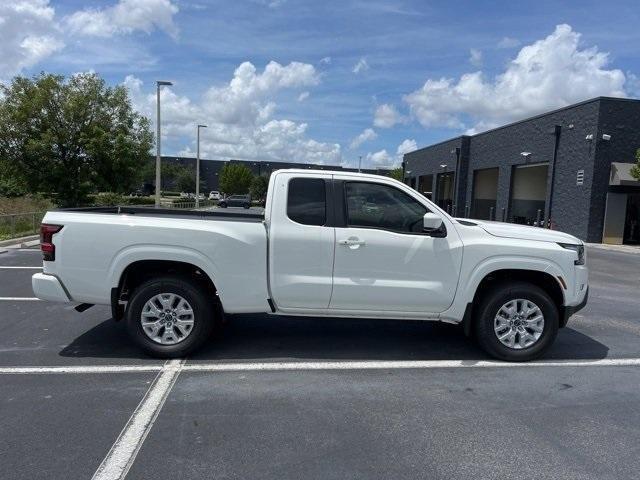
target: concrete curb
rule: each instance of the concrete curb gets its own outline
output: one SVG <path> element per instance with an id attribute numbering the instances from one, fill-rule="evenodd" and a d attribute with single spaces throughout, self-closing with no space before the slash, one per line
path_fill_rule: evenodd
<path id="1" fill-rule="evenodd" d="M 587 246 L 590 250 L 591 248 L 604 250 L 615 251 L 625 253 L 640 254 L 640 245 L 636 246 L 632 245 L 616 245 L 610 244 L 590 243 L 586 243 Z"/>
<path id="2" fill-rule="evenodd" d="M 14 248 L 25 248 L 39 244 L 39 235 L 29 235 L 31 236 L 20 237 L 2 241 L 0 241 L 0 250 L 4 250 Z"/>

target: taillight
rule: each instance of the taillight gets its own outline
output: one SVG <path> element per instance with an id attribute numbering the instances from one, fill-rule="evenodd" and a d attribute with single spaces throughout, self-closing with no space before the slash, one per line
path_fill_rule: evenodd
<path id="1" fill-rule="evenodd" d="M 54 234 L 60 231 L 63 227 L 62 225 L 41 224 L 40 231 L 40 242 L 41 250 L 43 254 L 43 261 L 55 261 L 55 246 L 52 241 L 52 238 Z"/>

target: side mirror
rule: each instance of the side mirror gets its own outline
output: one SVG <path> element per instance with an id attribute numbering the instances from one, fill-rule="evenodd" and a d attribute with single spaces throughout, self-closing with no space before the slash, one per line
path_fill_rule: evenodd
<path id="1" fill-rule="evenodd" d="M 429 212 L 424 215 L 423 220 L 423 232 L 433 237 L 446 237 L 447 233 L 446 228 L 441 217 L 430 212 Z"/>

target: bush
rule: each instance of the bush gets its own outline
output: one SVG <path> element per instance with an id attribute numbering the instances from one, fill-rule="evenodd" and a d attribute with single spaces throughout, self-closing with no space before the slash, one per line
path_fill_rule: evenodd
<path id="1" fill-rule="evenodd" d="M 124 196 L 120 194 L 111 192 L 105 192 L 97 194 L 93 197 L 92 204 L 95 206 L 111 206 L 124 205 L 128 203 Z"/>
<path id="2" fill-rule="evenodd" d="M 154 205 L 155 203 L 155 198 L 153 197 L 128 197 L 124 200 L 126 200 L 128 205 Z"/>

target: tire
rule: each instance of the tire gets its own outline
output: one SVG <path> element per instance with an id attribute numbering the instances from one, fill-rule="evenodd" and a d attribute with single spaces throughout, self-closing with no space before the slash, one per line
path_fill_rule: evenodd
<path id="1" fill-rule="evenodd" d="M 166 275 L 161 277 L 153 278 L 141 284 L 133 293 L 125 315 L 127 330 L 132 339 L 149 355 L 160 358 L 174 358 L 183 357 L 196 351 L 211 335 L 217 321 L 214 302 L 208 294 L 208 290 L 196 281 L 188 277 L 173 275 Z M 183 322 L 193 323 L 186 335 L 178 327 L 175 315 L 173 321 L 175 325 L 172 329 L 175 343 L 163 344 L 151 338 L 142 326 L 143 308 L 150 317 L 144 316 L 148 321 L 154 323 L 156 316 L 152 311 L 148 310 L 147 304 L 161 294 L 172 294 L 175 298 L 176 303 L 180 297 L 187 303 L 180 303 L 174 313 L 178 312 L 178 318 L 187 318 Z M 158 332 L 166 332 L 167 327 L 162 326 Z M 163 297 L 167 302 L 172 297 L 168 295 Z M 190 312 L 190 314 L 180 316 L 180 312 Z M 147 330 L 153 330 L 153 325 Z M 182 330 L 187 327 L 182 325 Z"/>
<path id="2" fill-rule="evenodd" d="M 223 202 L 222 202 L 217 205 L 221 208 L 227 208 L 227 204 Z"/>
<path id="3" fill-rule="evenodd" d="M 554 342 L 559 328 L 559 311 L 551 297 L 540 287 L 527 282 L 516 281 L 507 283 L 503 281 L 487 291 L 475 317 L 475 331 L 477 340 L 482 349 L 491 356 L 497 359 L 514 362 L 522 362 L 532 360 L 543 355 Z M 503 341 L 513 343 L 513 346 L 506 345 Z M 520 313 L 534 312 L 527 316 Z M 499 340 L 498 335 L 503 337 L 504 341 Z M 512 306 L 508 309 L 503 309 L 504 306 Z M 508 312 L 513 312 L 515 319 Z M 543 318 L 539 320 L 540 313 Z"/>

